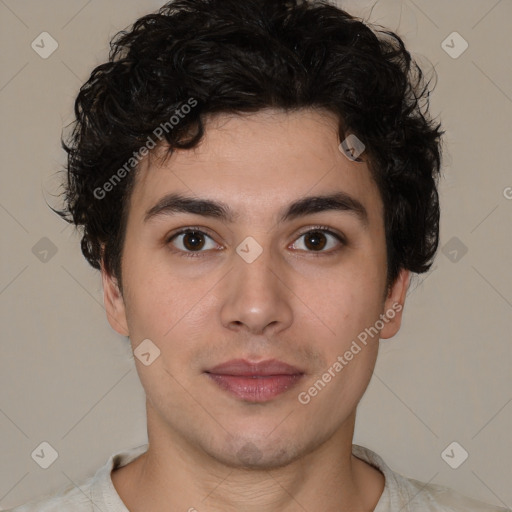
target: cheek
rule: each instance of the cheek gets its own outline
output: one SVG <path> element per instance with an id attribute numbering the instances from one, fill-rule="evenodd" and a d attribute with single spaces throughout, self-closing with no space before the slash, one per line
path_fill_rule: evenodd
<path id="1" fill-rule="evenodd" d="M 374 330 L 375 323 L 378 319 L 381 312 L 381 291 L 372 280 L 373 275 L 369 272 L 364 278 L 354 273 L 350 279 L 341 279 L 325 288 L 323 295 L 318 295 L 318 309 L 332 332 L 325 331 L 326 335 L 315 340 L 318 345 L 322 344 L 326 366 L 319 369 L 319 373 L 312 378 L 308 385 L 313 387 L 318 379 L 330 381 L 322 393 L 323 398 L 317 401 L 317 405 L 320 409 L 322 403 L 329 402 L 335 409 L 327 408 L 324 412 L 318 410 L 318 414 L 326 414 L 325 421 L 331 421 L 327 409 L 343 414 L 355 407 L 363 394 L 371 378 L 377 357 L 379 344 L 378 331 Z"/>
<path id="2" fill-rule="evenodd" d="M 159 266 L 151 263 L 141 255 L 136 252 L 132 252 L 129 259 L 123 267 L 123 280 L 126 293 L 126 310 L 132 342 L 136 344 L 141 340 L 135 338 L 151 338 L 161 339 L 185 313 L 185 305 L 183 290 L 183 284 L 179 278 L 174 277 Z"/>
<path id="3" fill-rule="evenodd" d="M 339 349 L 356 338 L 364 329 L 374 325 L 381 312 L 384 283 L 382 277 L 376 269 L 367 266 L 363 268 L 354 268 L 342 274 L 337 280 L 330 280 L 310 291 L 311 303 L 311 308 L 316 310 L 329 328 L 330 334 L 329 338 L 333 339 L 331 345 Z"/>
<path id="4" fill-rule="evenodd" d="M 197 341 L 205 339 L 205 334 L 211 331 L 212 317 L 218 309 L 214 294 L 208 292 L 215 283 L 214 276 L 209 279 L 202 278 L 195 281 L 169 265 L 147 264 L 145 259 L 133 257 L 130 263 L 126 265 L 127 273 L 126 286 L 126 310 L 131 342 L 134 350 L 143 339 L 150 339 L 160 350 L 162 358 L 173 372 L 181 373 L 183 365 L 179 366 L 179 361 L 188 360 Z M 137 261 L 146 263 L 137 265 Z"/>

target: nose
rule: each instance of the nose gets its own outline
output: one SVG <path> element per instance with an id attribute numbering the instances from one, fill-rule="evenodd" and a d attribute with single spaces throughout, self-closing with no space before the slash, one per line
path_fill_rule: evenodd
<path id="1" fill-rule="evenodd" d="M 290 301 L 293 297 L 291 283 L 287 283 L 287 275 L 284 263 L 278 261 L 277 255 L 272 255 L 269 249 L 264 247 L 262 253 L 253 261 L 249 263 L 235 253 L 232 270 L 227 274 L 222 291 L 221 321 L 223 326 L 232 330 L 245 330 L 249 333 L 264 335 L 274 334 L 290 326 L 293 320 L 293 312 Z"/>

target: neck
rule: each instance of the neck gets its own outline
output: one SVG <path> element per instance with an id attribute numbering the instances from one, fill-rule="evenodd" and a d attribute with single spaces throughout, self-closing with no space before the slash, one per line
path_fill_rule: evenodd
<path id="1" fill-rule="evenodd" d="M 384 486 L 384 476 L 378 470 L 352 455 L 352 441 L 355 418 L 355 412 L 342 427 L 327 440 L 306 454 L 299 454 L 296 459 L 280 467 L 251 464 L 228 465 L 188 442 L 175 432 L 171 433 L 148 403 L 148 451 L 131 463 L 112 472 L 112 480 L 118 493 L 130 512 L 160 512 L 174 510 L 205 512 L 295 512 L 305 510 L 309 511 L 336 512 L 343 510 L 373 511 L 382 493 Z"/>

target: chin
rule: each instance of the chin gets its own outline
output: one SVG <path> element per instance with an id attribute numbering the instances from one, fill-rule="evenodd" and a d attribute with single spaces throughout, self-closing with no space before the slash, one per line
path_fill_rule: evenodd
<path id="1" fill-rule="evenodd" d="M 209 454 L 219 461 L 229 467 L 240 469 L 240 468 L 252 470 L 270 470 L 279 468 L 287 465 L 303 456 L 303 451 L 298 449 L 296 444 L 289 440 L 291 438 L 277 440 L 268 436 L 258 439 L 247 436 L 241 436 L 235 439 L 231 438 L 228 445 Z"/>

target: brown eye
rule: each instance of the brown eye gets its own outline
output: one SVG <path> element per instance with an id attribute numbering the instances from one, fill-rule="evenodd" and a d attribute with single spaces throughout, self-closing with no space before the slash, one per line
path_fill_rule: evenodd
<path id="1" fill-rule="evenodd" d="M 320 250 L 324 248 L 326 244 L 326 239 L 325 234 L 320 231 L 311 231 L 305 234 L 305 244 L 308 249 L 316 250 Z"/>
<path id="2" fill-rule="evenodd" d="M 315 228 L 301 234 L 297 240 L 304 239 L 302 243 L 303 247 L 295 247 L 293 248 L 303 250 L 307 252 L 331 253 L 336 251 L 336 245 L 341 246 L 345 245 L 345 241 L 343 237 L 332 231 L 324 228 Z M 292 245 L 296 246 L 297 242 Z M 323 250 L 327 248 L 327 250 Z"/>
<path id="3" fill-rule="evenodd" d="M 186 253 L 202 253 L 209 249 L 214 249 L 218 247 L 207 234 L 199 230 L 188 228 L 190 229 L 185 229 L 171 236 L 167 241 L 167 243 L 171 243 L 177 249 L 181 252 Z M 208 245 L 208 240 L 211 240 L 209 247 Z"/>
<path id="4" fill-rule="evenodd" d="M 205 243 L 203 235 L 199 232 L 195 231 L 191 231 L 183 234 L 183 244 L 186 249 L 191 251 L 201 249 Z"/>

